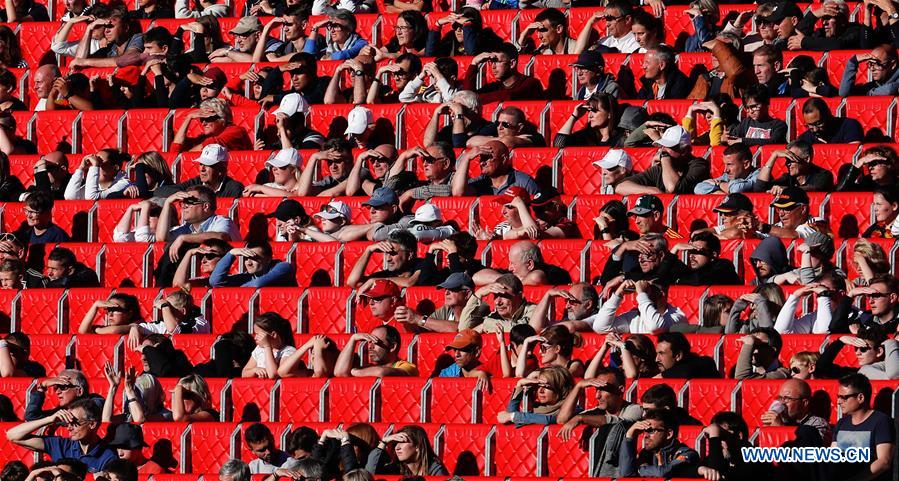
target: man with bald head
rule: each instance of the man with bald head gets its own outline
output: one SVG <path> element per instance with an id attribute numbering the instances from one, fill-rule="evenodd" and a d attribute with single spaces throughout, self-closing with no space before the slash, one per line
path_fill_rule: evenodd
<path id="1" fill-rule="evenodd" d="M 34 88 L 36 96 L 39 99 L 35 107 L 34 111 L 42 111 L 46 110 L 47 99 L 53 86 L 55 80 L 61 76 L 59 68 L 55 65 L 46 64 L 41 66 L 35 71 L 34 78 Z"/>
<path id="2" fill-rule="evenodd" d="M 518 186 L 523 188 L 532 196 L 540 190 L 533 178 L 526 174 L 513 168 L 509 148 L 502 142 L 498 140 L 490 140 L 482 145 L 470 149 L 459 158 L 456 168 L 457 172 L 452 181 L 452 196 L 461 196 L 502 195 L 509 187 Z M 474 157 L 480 165 L 482 174 L 476 178 L 468 179 L 469 165 Z"/>
<path id="3" fill-rule="evenodd" d="M 68 160 L 65 154 L 61 150 L 56 150 L 43 155 L 34 167 L 34 184 L 28 188 L 25 195 L 38 190 L 44 191 L 51 195 L 55 200 L 63 200 L 66 187 L 71 176 L 68 167 Z"/>
<path id="4" fill-rule="evenodd" d="M 391 144 L 381 144 L 374 148 L 363 151 L 356 158 L 355 163 L 347 179 L 346 188 L 346 195 L 352 196 L 365 195 L 369 196 L 378 188 L 382 186 L 384 181 L 387 177 L 391 166 L 397 157 L 397 149 Z"/>
<path id="5" fill-rule="evenodd" d="M 802 426 L 816 430 L 823 446 L 829 445 L 831 436 L 830 426 L 826 420 L 810 413 L 810 408 L 812 393 L 810 386 L 804 380 L 792 378 L 784 381 L 777 396 L 772 402 L 769 410 L 762 414 L 760 419 L 763 426 Z"/>
<path id="6" fill-rule="evenodd" d="M 899 68 L 896 48 L 888 44 L 882 44 L 875 48 L 869 53 L 854 55 L 847 61 L 839 88 L 839 93 L 841 97 L 867 95 L 896 95 L 899 90 Z M 859 65 L 867 61 L 872 81 L 861 84 L 855 83 Z"/>
<path id="7" fill-rule="evenodd" d="M 547 323 L 563 325 L 573 332 L 579 331 L 592 332 L 593 317 L 597 314 L 599 306 L 599 296 L 595 287 L 587 283 L 576 283 L 567 290 L 558 288 L 549 289 L 538 304 L 531 318 L 531 324 L 539 332 Z M 550 322 L 548 315 L 550 307 L 559 296 L 565 300 L 565 312 L 561 319 L 555 323 Z"/>
<path id="8" fill-rule="evenodd" d="M 515 275 L 524 285 L 565 285 L 573 283 L 569 272 L 557 266 L 546 263 L 538 246 L 530 241 L 519 241 L 510 248 L 508 260 L 508 271 L 502 272 L 492 269 L 484 269 L 474 274 L 474 280 L 477 285 L 481 285 L 495 282 L 501 274 L 508 273 Z"/>

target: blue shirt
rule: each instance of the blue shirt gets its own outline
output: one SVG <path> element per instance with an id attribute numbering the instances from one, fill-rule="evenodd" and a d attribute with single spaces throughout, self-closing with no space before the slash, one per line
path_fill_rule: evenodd
<path id="1" fill-rule="evenodd" d="M 516 169 L 512 169 L 509 173 L 505 184 L 498 189 L 493 187 L 491 180 L 488 176 L 482 175 L 473 179 L 469 179 L 468 184 L 475 192 L 476 195 L 502 195 L 509 187 L 516 186 L 522 187 L 532 196 L 538 192 L 539 188 L 534 180 L 528 175 Z"/>
<path id="2" fill-rule="evenodd" d="M 281 261 L 272 261 L 272 265 L 267 272 L 257 275 L 242 273 L 232 275 L 228 274 L 232 265 L 237 258 L 229 252 L 219 262 L 210 276 L 209 283 L 211 287 L 292 287 L 297 285 L 294 267 L 289 263 Z"/>
<path id="3" fill-rule="evenodd" d="M 74 458 L 86 464 L 90 472 L 95 473 L 103 470 L 107 463 L 118 458 L 117 453 L 102 443 L 92 445 L 86 454 L 82 452 L 80 443 L 71 439 L 57 436 L 44 436 L 43 439 L 45 450 L 53 462 L 65 458 Z"/>
<path id="4" fill-rule="evenodd" d="M 454 363 L 440 371 L 438 377 L 462 377 L 461 368 L 457 364 Z"/>
<path id="5" fill-rule="evenodd" d="M 68 242 L 70 239 L 69 235 L 61 228 L 55 224 L 51 224 L 43 234 L 37 235 L 32 227 L 25 226 L 17 232 L 16 237 L 23 241 L 28 245 L 33 245 L 54 244 L 64 242 Z"/>

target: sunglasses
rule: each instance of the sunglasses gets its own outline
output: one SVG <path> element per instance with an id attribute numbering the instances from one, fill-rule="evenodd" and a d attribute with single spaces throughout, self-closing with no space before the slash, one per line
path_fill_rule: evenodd
<path id="1" fill-rule="evenodd" d="M 329 166 L 344 163 L 344 161 L 342 160 L 329 159 L 328 161 L 327 159 L 327 163 Z"/>
<path id="2" fill-rule="evenodd" d="M 648 428 L 643 431 L 646 435 L 647 434 L 663 433 L 667 431 L 667 429 L 659 428 Z"/>
<path id="3" fill-rule="evenodd" d="M 690 254 L 703 256 L 710 257 L 713 255 L 713 252 L 709 250 L 705 249 L 697 249 L 689 251 Z"/>
<path id="4" fill-rule="evenodd" d="M 888 297 L 891 294 L 887 293 L 880 293 L 879 292 L 875 293 L 867 294 L 866 297 L 876 299 Z"/>
<path id="5" fill-rule="evenodd" d="M 611 22 L 616 21 L 622 18 L 624 18 L 624 16 L 615 16 L 607 15 L 603 17 L 606 22 Z"/>
<path id="6" fill-rule="evenodd" d="M 204 260 L 212 260 L 223 257 L 223 254 L 216 253 L 212 252 L 214 253 L 205 253 L 200 255 L 200 258 Z"/>
<path id="7" fill-rule="evenodd" d="M 195 197 L 188 197 L 181 202 L 185 205 L 200 205 L 205 203 L 205 201 Z"/>
<path id="8" fill-rule="evenodd" d="M 872 349 L 870 346 L 866 346 L 862 347 L 861 346 L 858 346 L 854 347 L 855 352 L 860 353 L 865 353 Z"/>
<path id="9" fill-rule="evenodd" d="M 460 30 L 463 28 L 463 24 L 457 23 L 454 22 L 452 25 L 452 29 L 455 30 Z"/>
<path id="10" fill-rule="evenodd" d="M 104 309 L 106 310 L 106 311 L 111 313 L 114 312 L 127 312 L 127 309 L 123 307 L 115 306 L 110 306 Z"/>
<path id="11" fill-rule="evenodd" d="M 791 367 L 790 370 L 791 373 L 795 375 L 795 374 L 799 374 L 801 371 L 801 369 L 797 367 Z"/>
<path id="12" fill-rule="evenodd" d="M 293 27 L 295 24 L 295 22 L 284 22 L 283 25 L 283 27 Z"/>
<path id="13" fill-rule="evenodd" d="M 54 388 L 57 391 L 64 391 L 78 387 L 72 384 L 62 384 L 60 385 L 55 385 Z"/>
<path id="14" fill-rule="evenodd" d="M 387 157 L 379 156 L 371 156 L 370 158 L 372 163 L 390 163 L 390 161 Z"/>
<path id="15" fill-rule="evenodd" d="M 851 394 L 841 395 L 837 395 L 838 400 L 845 401 L 858 396 L 859 393 L 853 393 Z"/>
<path id="16" fill-rule="evenodd" d="M 505 121 L 499 121 L 497 126 L 508 129 L 513 128 L 517 128 L 519 124 L 513 124 L 509 122 Z"/>
<path id="17" fill-rule="evenodd" d="M 333 29 L 340 30 L 349 31 L 349 27 L 345 25 L 338 23 L 332 22 L 327 23 L 327 28 L 330 29 L 335 30 Z"/>
<path id="18" fill-rule="evenodd" d="M 221 120 L 221 117 L 217 115 L 213 115 L 215 116 L 206 117 L 202 117 L 198 120 L 202 123 L 211 123 L 216 121 Z"/>
<path id="19" fill-rule="evenodd" d="M 537 32 L 544 33 L 548 32 L 550 30 L 546 27 L 538 27 L 537 30 Z"/>

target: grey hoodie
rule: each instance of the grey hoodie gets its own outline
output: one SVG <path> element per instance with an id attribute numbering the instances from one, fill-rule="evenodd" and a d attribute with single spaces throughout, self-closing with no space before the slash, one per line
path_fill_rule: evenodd
<path id="1" fill-rule="evenodd" d="M 791 270 L 791 265 L 787 255 L 786 249 L 780 238 L 774 237 L 769 237 L 762 240 L 750 256 L 750 260 L 761 260 L 768 264 L 773 270 L 773 274 L 767 278 L 763 278 L 754 264 L 752 265 L 756 275 L 756 283 L 761 284 L 768 283 L 770 278 L 774 276 Z"/>

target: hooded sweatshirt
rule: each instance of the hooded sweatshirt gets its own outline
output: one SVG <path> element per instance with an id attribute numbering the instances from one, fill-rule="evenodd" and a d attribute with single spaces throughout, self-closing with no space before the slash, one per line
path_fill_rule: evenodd
<path id="1" fill-rule="evenodd" d="M 756 282 L 758 285 L 768 283 L 773 276 L 789 271 L 791 267 L 785 247 L 780 239 L 775 237 L 770 237 L 762 240 L 750 257 L 750 261 L 759 260 L 763 261 L 771 267 L 772 273 L 769 277 L 765 278 L 761 276 L 757 267 L 753 264 L 756 276 Z"/>

